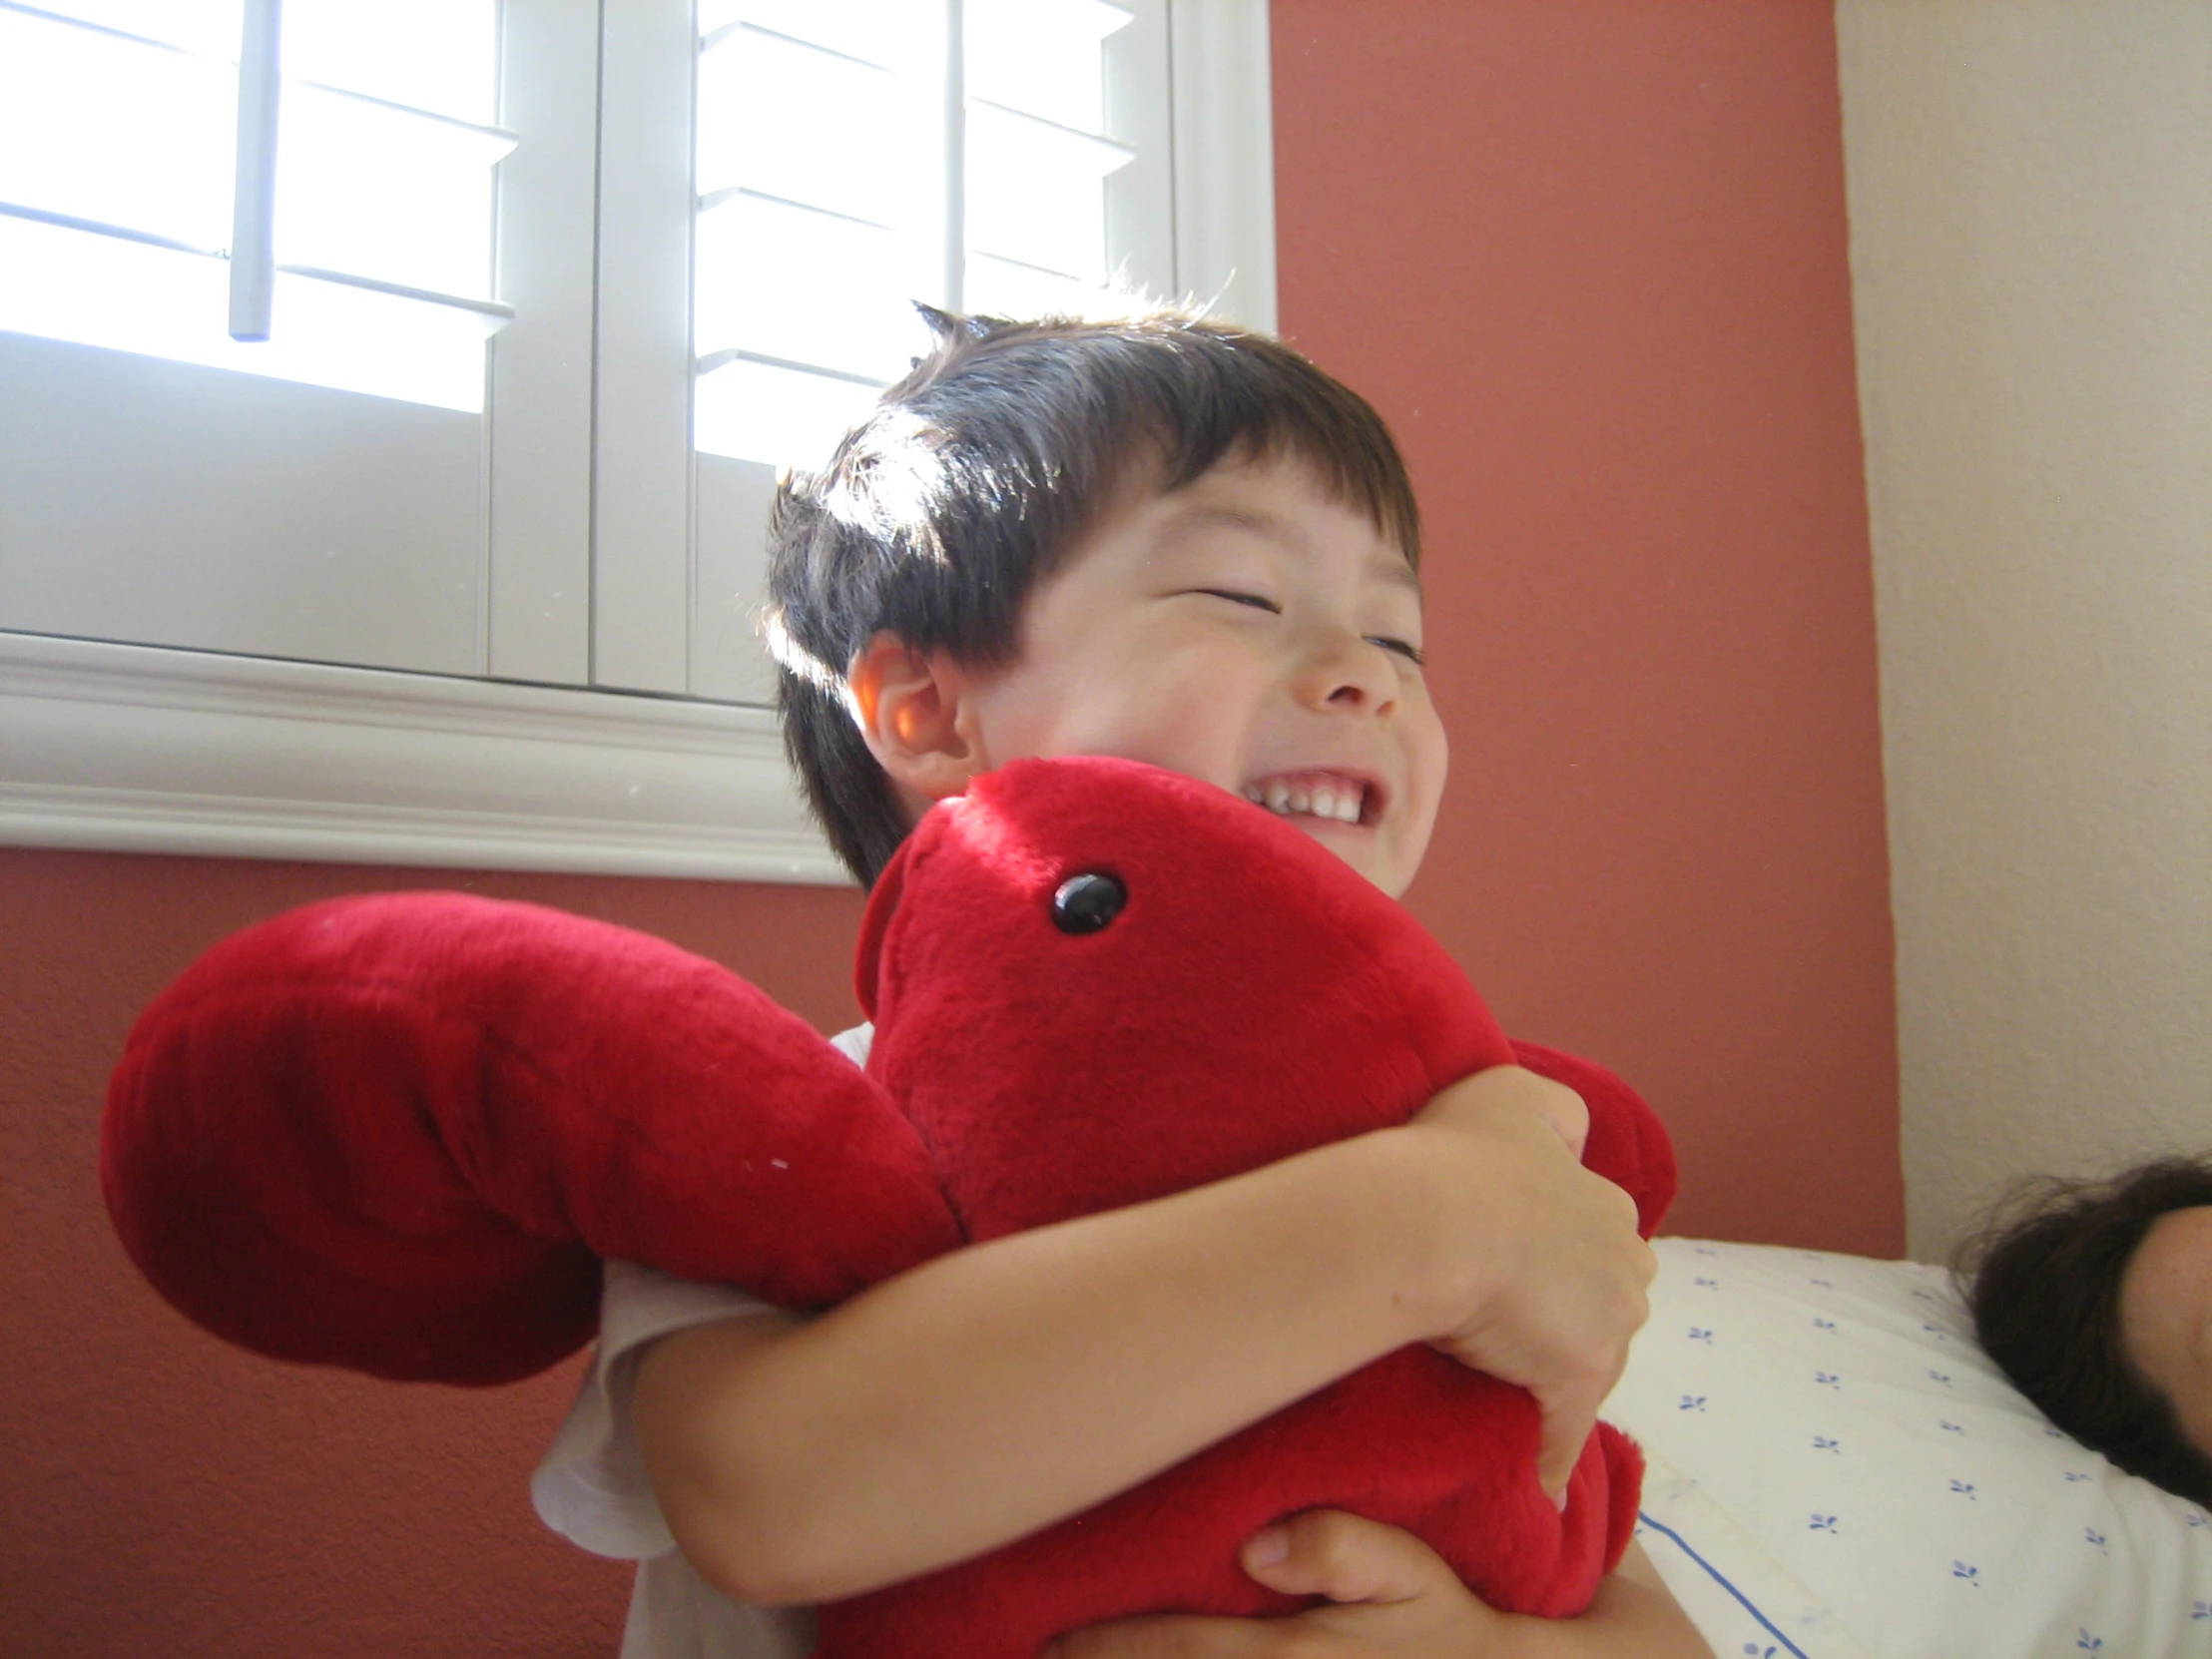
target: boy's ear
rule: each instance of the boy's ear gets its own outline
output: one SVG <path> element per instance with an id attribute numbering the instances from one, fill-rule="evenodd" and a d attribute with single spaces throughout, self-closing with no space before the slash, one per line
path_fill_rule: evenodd
<path id="1" fill-rule="evenodd" d="M 932 802 L 962 793 L 969 781 L 987 765 L 969 727 L 964 697 L 972 678 L 945 653 L 922 653 L 892 633 L 880 632 L 856 655 L 846 677 L 852 711 L 869 751 L 902 793 L 914 799 L 917 811 Z"/>

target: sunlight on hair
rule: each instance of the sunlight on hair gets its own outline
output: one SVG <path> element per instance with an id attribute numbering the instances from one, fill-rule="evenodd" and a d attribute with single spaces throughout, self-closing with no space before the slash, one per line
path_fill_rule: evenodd
<path id="1" fill-rule="evenodd" d="M 820 690 L 849 704 L 850 693 L 841 671 L 832 668 L 798 642 L 785 625 L 782 610 L 769 606 L 756 615 L 756 626 L 774 661 L 783 669 Z"/>
<path id="2" fill-rule="evenodd" d="M 945 554 L 934 533 L 935 515 L 947 491 L 940 433 L 933 423 L 909 408 L 891 407 L 873 413 L 858 451 L 833 470 L 816 473 L 818 505 L 832 521 L 874 537 L 901 534 L 913 554 L 941 563 Z"/>

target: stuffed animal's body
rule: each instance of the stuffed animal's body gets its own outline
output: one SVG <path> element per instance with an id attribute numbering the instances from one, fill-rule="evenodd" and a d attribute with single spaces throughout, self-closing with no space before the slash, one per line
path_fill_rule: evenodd
<path id="1" fill-rule="evenodd" d="M 1406 913 L 1307 836 L 1222 791 L 1147 767 L 1092 760 L 1016 764 L 928 815 L 878 884 L 862 935 L 859 989 L 878 1026 L 866 1078 L 734 977 L 661 944 L 552 913 L 427 893 L 311 907 L 219 946 L 142 1020 L 112 1095 L 105 1172 L 120 1231 L 156 1284 L 210 1329 L 264 1351 L 394 1375 L 488 1382 L 538 1369 L 588 1334 L 597 1256 L 625 1256 L 804 1307 L 832 1300 L 941 1249 L 1179 1190 L 1407 1117 L 1448 1081 L 1515 1057 L 1462 974 Z M 1027 1659 L 1061 1630 L 1141 1610 L 1287 1611 L 1237 1567 L 1241 1540 L 1289 1511 L 1330 1504 L 1412 1528 L 1493 1605 L 1554 1615 L 1579 1612 L 1633 1526 L 1638 1460 L 1626 1439 L 1603 1427 L 1584 1450 L 1562 1515 L 1535 1484 L 1536 1408 L 1527 1394 L 1418 1347 L 1393 1354 L 1099 1507 L 980 1559 L 821 1611 L 822 1659 Z M 1516 1057 L 1579 1088 L 1592 1108 L 1586 1163 L 1630 1190 L 1648 1236 L 1673 1190 L 1672 1157 L 1649 1109 L 1598 1068 L 1527 1048 Z"/>

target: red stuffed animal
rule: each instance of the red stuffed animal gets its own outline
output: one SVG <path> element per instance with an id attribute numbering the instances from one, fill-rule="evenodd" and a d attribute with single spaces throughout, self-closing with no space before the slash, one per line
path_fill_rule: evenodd
<path id="1" fill-rule="evenodd" d="M 334 901 L 278 917 L 213 949 L 141 1018 L 111 1092 L 102 1156 L 108 1202 L 129 1251 L 164 1295 L 215 1333 L 265 1353 L 402 1378 L 488 1383 L 541 1370 L 591 1335 L 601 1257 L 627 1257 L 694 1278 L 735 1282 L 788 1307 L 820 1306 L 954 1245 L 1161 1195 L 1404 1119 L 1449 1081 L 1513 1058 L 1572 1085 L 1591 1106 L 1585 1162 L 1631 1192 L 1647 1237 L 1674 1191 L 1672 1152 L 1649 1109 L 1608 1072 L 1502 1038 L 1462 973 L 1401 908 L 1297 830 L 1211 786 L 1125 761 L 1065 760 L 1011 765 L 928 815 L 878 881 L 862 930 L 857 987 L 877 1030 L 865 1075 L 741 979 L 657 940 L 539 908 L 433 893 Z M 1062 1630 L 1142 1611 L 1280 1612 L 1296 1605 L 1243 1575 L 1237 1546 L 1267 1522 L 1317 1504 L 1347 1508 L 1417 1531 L 1493 1606 L 1559 1616 L 1581 1611 L 1633 1528 L 1640 1459 L 1624 1436 L 1601 1424 L 1576 1466 L 1562 1514 L 1536 1485 L 1537 1407 L 1525 1392 L 1417 1347 L 1389 1356 L 1089 1512 L 974 1561 L 821 1610 L 819 1659 L 1027 1659 Z"/>

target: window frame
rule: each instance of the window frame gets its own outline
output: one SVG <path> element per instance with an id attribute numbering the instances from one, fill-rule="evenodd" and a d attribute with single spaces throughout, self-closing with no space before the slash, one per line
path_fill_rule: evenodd
<path id="1" fill-rule="evenodd" d="M 660 645 L 607 610 L 610 567 L 634 579 L 615 542 L 638 523 L 657 524 L 647 583 L 681 590 L 692 581 L 688 338 L 683 358 L 683 445 L 641 463 L 638 444 L 610 445 L 611 414 L 640 392 L 609 365 L 636 362 L 637 301 L 600 260 L 589 273 L 576 258 L 545 264 L 543 348 L 495 352 L 493 377 L 576 373 L 578 329 L 594 337 L 599 449 L 572 418 L 515 446 L 532 464 L 502 467 L 494 422 L 491 580 L 502 589 L 571 595 L 567 609 L 492 603 L 485 680 L 0 632 L 0 844 L 203 855 L 826 883 L 849 879 L 809 823 L 785 764 L 773 710 L 657 693 L 645 664 Z M 1176 286 L 1259 328 L 1275 327 L 1273 173 L 1267 0 L 1164 0 L 1170 40 Z M 570 179 L 591 166 L 603 247 L 610 238 L 608 169 L 625 167 L 622 132 L 579 143 L 572 132 L 536 160 Z M 597 11 L 584 0 L 544 0 L 554 8 L 540 73 L 574 80 L 583 73 L 570 12 Z M 667 29 L 690 5 L 664 0 L 607 11 Z M 495 394 L 504 421 L 575 402 Z M 526 302 L 509 330 L 524 347 L 533 306 Z M 509 72 L 531 38 L 509 29 Z M 642 343 L 656 360 L 668 358 L 666 339 Z M 666 415 L 668 388 L 647 389 Z"/>

